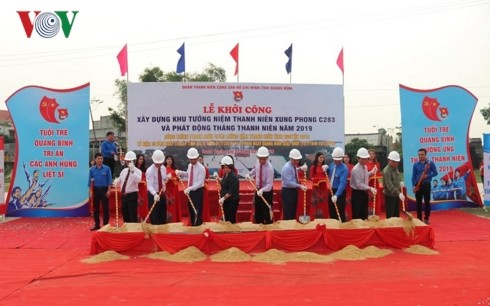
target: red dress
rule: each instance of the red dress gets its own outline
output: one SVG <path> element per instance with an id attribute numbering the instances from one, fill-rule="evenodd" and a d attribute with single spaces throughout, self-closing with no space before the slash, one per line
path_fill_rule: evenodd
<path id="1" fill-rule="evenodd" d="M 380 215 L 381 211 L 382 192 L 380 192 L 380 186 L 379 182 L 382 177 L 382 170 L 379 163 L 377 162 L 373 162 L 369 161 L 365 164 L 369 173 L 375 166 L 376 166 L 378 170 L 376 174 L 377 175 L 370 176 L 369 181 L 369 185 L 370 187 L 374 187 L 377 191 L 376 198 L 370 193 L 368 206 L 370 210 L 372 209 L 374 202 L 375 201 L 376 201 L 375 214 L 376 214 Z"/>
<path id="2" fill-rule="evenodd" d="M 330 194 L 330 192 L 327 188 L 326 174 L 323 170 L 321 165 L 312 165 L 309 172 L 310 178 L 312 181 L 312 192 L 310 210 L 310 215 L 316 218 L 322 218 L 324 219 L 329 218 L 329 213 L 328 209 L 327 198 Z"/>
<path id="3" fill-rule="evenodd" d="M 142 172 L 142 178 L 139 184 L 138 185 L 138 214 L 141 221 L 143 221 L 146 217 L 147 216 L 149 211 L 148 206 L 148 200 L 147 189 L 145 172 Z"/>
<path id="4" fill-rule="evenodd" d="M 168 180 L 166 184 L 166 189 L 165 193 L 167 205 L 167 223 L 174 223 L 180 221 L 180 211 L 179 192 L 179 188 L 176 174 L 174 169 L 168 166 L 166 168 L 167 175 L 169 174 L 172 176 Z"/>

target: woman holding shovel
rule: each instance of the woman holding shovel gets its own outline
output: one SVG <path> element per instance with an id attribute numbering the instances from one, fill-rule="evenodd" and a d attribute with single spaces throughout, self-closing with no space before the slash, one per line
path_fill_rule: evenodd
<path id="1" fill-rule="evenodd" d="M 234 167 L 233 160 L 228 156 L 224 156 L 221 162 L 221 168 L 223 171 L 223 177 L 220 183 L 221 184 L 219 204 L 222 205 L 226 221 L 228 221 L 232 223 L 236 223 L 236 214 L 238 209 L 239 201 L 239 181 L 234 171 Z"/>

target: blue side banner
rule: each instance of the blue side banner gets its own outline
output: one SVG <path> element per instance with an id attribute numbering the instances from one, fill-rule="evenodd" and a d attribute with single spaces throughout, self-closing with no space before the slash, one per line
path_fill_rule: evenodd
<path id="1" fill-rule="evenodd" d="M 435 163 L 438 175 L 431 180 L 431 205 L 433 210 L 437 210 L 453 208 L 482 206 L 482 199 L 475 179 L 469 147 L 469 126 L 478 99 L 464 88 L 457 86 L 449 86 L 428 90 L 419 90 L 400 85 L 400 101 L 403 132 L 402 136 L 404 165 L 404 172 L 410 211 L 416 208 L 412 179 L 413 164 L 418 161 L 418 151 L 421 147 L 427 150 L 427 158 Z"/>
<path id="2" fill-rule="evenodd" d="M 6 102 L 9 111 L 16 129 L 17 150 L 7 199 L 8 203 L 7 216 L 45 217 L 64 217 L 87 216 L 89 212 L 87 203 L 88 197 L 88 145 L 89 135 L 88 116 L 90 95 L 89 90 L 89 83 L 75 88 L 62 90 L 33 86 L 23 88 L 14 93 Z"/>

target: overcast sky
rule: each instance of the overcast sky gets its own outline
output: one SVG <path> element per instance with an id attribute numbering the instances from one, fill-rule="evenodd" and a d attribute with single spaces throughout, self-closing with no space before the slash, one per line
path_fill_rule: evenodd
<path id="1" fill-rule="evenodd" d="M 208 62 L 226 69 L 229 83 L 238 81 L 233 75 L 235 64 L 229 53 L 236 43 L 240 42 L 240 82 L 275 83 L 289 83 L 290 78 L 285 69 L 287 58 L 284 52 L 293 42 L 292 83 L 342 84 L 342 74 L 336 64 L 337 54 L 344 47 L 346 133 L 360 133 L 373 132 L 382 127 L 391 132 L 401 125 L 399 98 L 399 84 L 419 89 L 430 89 L 448 85 L 459 85 L 469 90 L 479 99 L 470 128 L 470 137 L 479 137 L 489 130 L 479 110 L 490 105 L 490 0 L 470 0 L 352 1 L 256 1 L 201 1 L 192 0 L 184 1 L 51 1 L 18 0 L 2 1 L 0 13 L 1 32 L 0 49 L 0 99 L 4 101 L 19 88 L 29 85 L 36 85 L 61 89 L 71 88 L 91 82 L 91 97 L 105 102 L 94 109 L 95 119 L 108 114 L 107 108 L 116 106 L 114 79 L 121 78 L 116 56 L 124 44 L 128 43 L 130 82 L 135 82 L 146 67 L 159 66 L 164 72 L 175 71 L 179 55 L 176 51 L 182 43 L 186 42 L 186 72 L 201 72 Z M 57 11 L 79 11 L 68 39 L 61 32 L 53 38 L 41 38 L 34 29 L 31 38 L 27 38 L 17 10 L 50 12 Z M 0 108 L 7 109 L 3 101 Z"/>

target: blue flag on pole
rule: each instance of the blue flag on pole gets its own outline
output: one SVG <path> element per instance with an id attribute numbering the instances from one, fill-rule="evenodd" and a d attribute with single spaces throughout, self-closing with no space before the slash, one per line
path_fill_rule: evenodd
<path id="1" fill-rule="evenodd" d="M 181 56 L 178 61 L 177 65 L 176 72 L 179 73 L 185 72 L 185 41 L 180 48 L 177 51 Z"/>
<path id="2" fill-rule="evenodd" d="M 293 47 L 291 43 L 290 47 L 285 50 L 285 53 L 287 57 L 288 55 L 288 60 L 285 66 L 286 68 L 287 73 L 290 74 L 292 69 L 292 49 L 293 51 L 292 47 Z"/>

